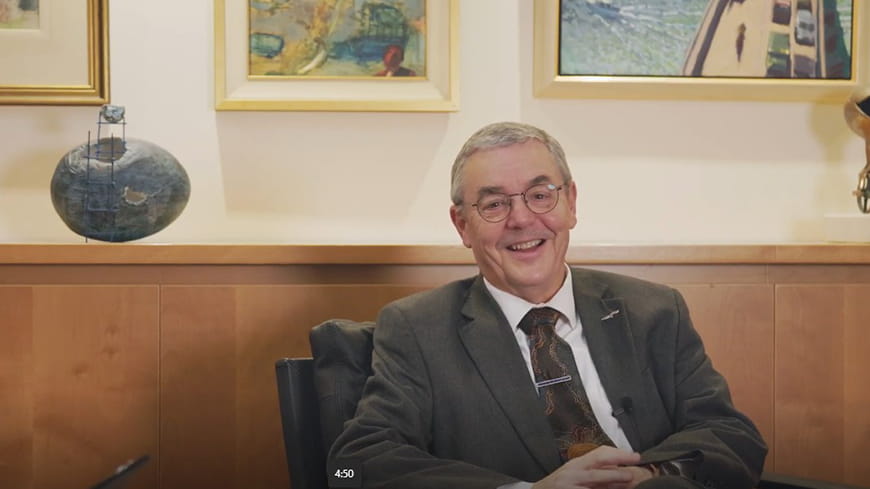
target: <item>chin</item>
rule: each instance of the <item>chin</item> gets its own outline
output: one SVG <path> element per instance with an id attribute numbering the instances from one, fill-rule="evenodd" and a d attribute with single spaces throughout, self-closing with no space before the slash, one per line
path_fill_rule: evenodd
<path id="1" fill-rule="evenodd" d="M 531 275 L 527 274 L 520 276 L 514 276 L 511 282 L 517 289 L 524 290 L 536 290 L 546 288 L 552 284 L 558 282 L 548 275 Z"/>

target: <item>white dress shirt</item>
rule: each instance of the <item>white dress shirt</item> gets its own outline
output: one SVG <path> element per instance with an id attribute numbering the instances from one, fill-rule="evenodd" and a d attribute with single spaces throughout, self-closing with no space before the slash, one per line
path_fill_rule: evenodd
<path id="1" fill-rule="evenodd" d="M 531 358 L 527 335 L 517 327 L 529 309 L 540 307 L 550 307 L 560 312 L 555 329 L 557 334 L 571 347 L 581 380 L 596 419 L 603 430 L 607 434 L 617 447 L 632 452 L 631 446 L 613 414 L 612 407 L 607 397 L 596 368 L 592 361 L 579 316 L 576 312 L 570 268 L 566 265 L 566 276 L 562 285 L 555 295 L 547 303 L 534 304 L 497 288 L 484 278 L 485 285 L 501 309 L 513 331 L 524 359 L 533 383 L 535 379 L 531 363 Z M 523 481 L 501 486 L 496 489 L 529 489 L 534 485 L 530 482 Z"/>
<path id="2" fill-rule="evenodd" d="M 527 335 L 517 327 L 529 309 L 540 307 L 551 307 L 561 313 L 555 328 L 556 334 L 571 347 L 577 368 L 593 412 L 600 426 L 618 448 L 632 452 L 632 448 L 617 420 L 613 415 L 613 410 L 591 357 L 579 316 L 576 311 L 570 268 L 566 265 L 566 278 L 557 293 L 547 303 L 533 304 L 497 288 L 484 278 L 485 285 L 501 309 L 513 331 L 533 382 L 534 378 Z"/>

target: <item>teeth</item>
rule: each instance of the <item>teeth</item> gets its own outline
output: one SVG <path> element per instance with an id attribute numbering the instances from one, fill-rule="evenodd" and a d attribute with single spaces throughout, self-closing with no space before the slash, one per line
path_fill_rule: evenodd
<path id="1" fill-rule="evenodd" d="M 527 242 L 511 245 L 509 248 L 514 251 L 519 251 L 533 248 L 539 245 L 544 240 L 537 240 Z"/>

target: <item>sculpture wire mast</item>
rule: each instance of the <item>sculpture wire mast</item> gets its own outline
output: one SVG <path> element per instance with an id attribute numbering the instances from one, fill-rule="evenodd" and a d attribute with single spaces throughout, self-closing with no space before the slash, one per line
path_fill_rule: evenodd
<path id="1" fill-rule="evenodd" d="M 109 242 L 113 236 L 116 225 L 116 219 L 119 208 L 119 202 L 116 197 L 115 162 L 126 152 L 126 129 L 125 110 L 124 106 L 108 105 L 103 105 L 98 116 L 96 144 L 92 144 L 91 131 L 88 132 L 87 150 L 85 156 L 87 162 L 84 195 L 82 206 L 85 210 L 84 217 L 86 227 L 92 227 L 99 224 L 93 221 L 96 215 L 101 216 L 101 220 L 110 221 L 111 236 Z M 92 162 L 109 162 L 110 168 L 103 178 L 98 177 L 96 172 L 91 172 Z M 121 130 L 121 139 L 117 141 L 110 127 L 108 138 L 103 138 L 103 126 L 120 126 Z M 89 238 L 85 237 L 86 243 Z"/>

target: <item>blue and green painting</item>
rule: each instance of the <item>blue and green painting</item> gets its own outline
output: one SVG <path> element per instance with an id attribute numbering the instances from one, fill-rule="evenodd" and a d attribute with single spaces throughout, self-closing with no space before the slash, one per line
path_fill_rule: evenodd
<path id="1" fill-rule="evenodd" d="M 249 75 L 271 77 L 400 77 L 426 76 L 426 0 L 249 0 Z"/>
<path id="2" fill-rule="evenodd" d="M 560 75 L 685 77 L 850 79 L 852 74 L 853 28 L 854 0 L 561 0 L 559 16 L 559 71 Z"/>

